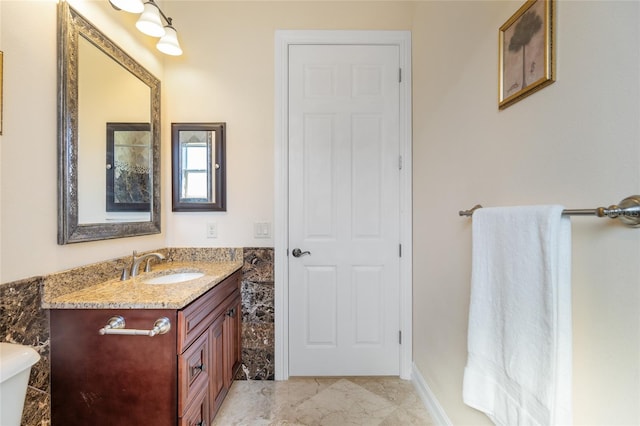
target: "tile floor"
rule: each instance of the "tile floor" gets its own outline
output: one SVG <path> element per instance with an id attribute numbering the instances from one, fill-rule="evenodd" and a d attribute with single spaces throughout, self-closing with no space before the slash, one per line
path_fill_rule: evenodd
<path id="1" fill-rule="evenodd" d="M 232 386 L 212 425 L 219 426 L 244 425 L 278 425 L 314 426 L 379 425 L 383 426 L 402 425 L 434 425 L 422 402 L 415 391 L 411 382 L 394 377 L 362 377 L 324 378 L 292 378 L 287 381 L 235 381 Z"/>

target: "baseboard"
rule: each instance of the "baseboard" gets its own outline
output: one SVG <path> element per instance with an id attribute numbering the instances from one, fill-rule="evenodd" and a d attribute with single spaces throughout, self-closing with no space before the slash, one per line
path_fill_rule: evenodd
<path id="1" fill-rule="evenodd" d="M 453 426 L 453 424 L 440 404 L 415 364 L 413 362 L 412 369 L 412 382 L 417 392 L 436 425 L 447 426 Z"/>

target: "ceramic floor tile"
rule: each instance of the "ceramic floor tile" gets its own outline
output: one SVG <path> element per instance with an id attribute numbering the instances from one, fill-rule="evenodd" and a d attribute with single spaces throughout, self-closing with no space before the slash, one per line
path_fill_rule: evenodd
<path id="1" fill-rule="evenodd" d="M 365 425 L 369 426 L 420 425 L 433 425 L 432 421 L 410 382 L 391 377 L 352 377 L 348 378 L 292 378 L 286 381 L 235 381 L 212 425 L 221 426 L 243 425 L 294 426 L 330 426 Z"/>
<path id="2" fill-rule="evenodd" d="M 345 379 L 342 379 L 302 403 L 289 413 L 291 421 L 311 426 L 352 425 L 378 425 L 395 410 L 394 404 L 387 400 Z"/>

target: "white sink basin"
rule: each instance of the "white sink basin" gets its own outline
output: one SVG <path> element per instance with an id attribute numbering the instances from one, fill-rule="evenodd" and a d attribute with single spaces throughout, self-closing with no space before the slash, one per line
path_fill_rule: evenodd
<path id="1" fill-rule="evenodd" d="M 196 279 L 204 276 L 204 273 L 198 272 L 182 272 L 178 273 L 173 273 L 152 278 L 143 281 L 143 283 L 148 284 L 172 284 L 184 282 Z"/>

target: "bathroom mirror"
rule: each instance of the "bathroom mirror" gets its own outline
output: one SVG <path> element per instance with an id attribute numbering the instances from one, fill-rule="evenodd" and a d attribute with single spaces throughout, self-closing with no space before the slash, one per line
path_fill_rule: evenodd
<path id="1" fill-rule="evenodd" d="M 191 211 L 226 211 L 226 193 L 225 150 L 226 132 L 225 123 L 172 123 L 172 210 L 176 212 Z"/>
<path id="2" fill-rule="evenodd" d="M 58 243 L 63 244 L 160 233 L 160 81 L 155 77 L 64 1 L 58 4 Z"/>

